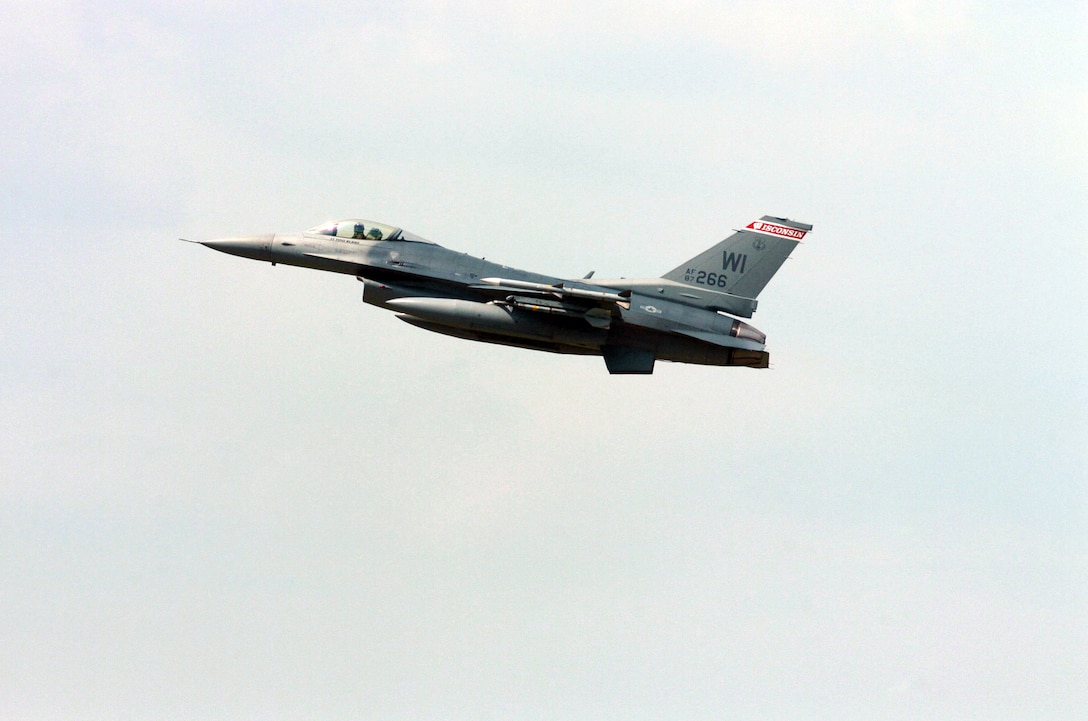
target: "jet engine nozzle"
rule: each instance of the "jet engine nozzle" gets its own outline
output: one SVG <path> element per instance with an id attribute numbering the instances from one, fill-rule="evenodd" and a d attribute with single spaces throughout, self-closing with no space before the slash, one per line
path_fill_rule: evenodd
<path id="1" fill-rule="evenodd" d="M 752 340 L 763 345 L 766 340 L 766 334 L 748 324 L 738 320 L 734 320 L 730 331 L 730 335 L 737 338 Z"/>

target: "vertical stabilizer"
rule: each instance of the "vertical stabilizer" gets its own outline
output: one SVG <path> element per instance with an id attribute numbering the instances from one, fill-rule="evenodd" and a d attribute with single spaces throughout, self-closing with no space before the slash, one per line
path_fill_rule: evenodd
<path id="1" fill-rule="evenodd" d="M 748 298 L 756 298 L 788 257 L 794 248 L 812 229 L 811 225 L 772 216 L 763 216 L 706 251 L 666 274 L 662 278 Z"/>

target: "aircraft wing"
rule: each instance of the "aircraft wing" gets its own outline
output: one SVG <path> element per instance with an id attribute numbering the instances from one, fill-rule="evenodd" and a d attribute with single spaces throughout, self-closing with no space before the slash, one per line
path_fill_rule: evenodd
<path id="1" fill-rule="evenodd" d="M 599 286 L 616 292 L 629 294 L 633 292 L 652 297 L 658 297 L 681 304 L 711 311 L 723 311 L 731 314 L 749 318 L 754 314 L 758 303 L 756 299 L 743 297 L 708 288 L 693 286 L 662 278 L 651 278 L 647 279 L 633 279 L 603 280 L 598 282 Z"/>
<path id="2" fill-rule="evenodd" d="M 473 289 L 534 295 L 550 296 L 558 298 L 621 304 L 630 302 L 631 290 L 623 290 L 616 292 L 606 289 L 599 290 L 568 286 L 562 282 L 550 284 L 499 278 L 482 278 L 480 284 L 468 286 Z"/>
<path id="3" fill-rule="evenodd" d="M 606 289 L 599 290 L 568 286 L 563 282 L 550 284 L 499 278 L 483 278 L 480 283 L 468 287 L 474 290 L 484 291 L 503 298 L 510 304 L 520 309 L 534 312 L 582 318 L 593 327 L 604 329 L 609 327 L 618 308 L 630 308 L 630 291 L 613 292 Z"/>

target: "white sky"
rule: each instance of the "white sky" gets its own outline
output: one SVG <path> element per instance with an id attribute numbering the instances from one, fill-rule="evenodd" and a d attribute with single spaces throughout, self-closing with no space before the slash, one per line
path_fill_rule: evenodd
<path id="1" fill-rule="evenodd" d="M 498 3 L 106 3 L 0 2 L 0 242 L 0 703 L 3 719 L 1074 719 L 1088 709 L 1088 251 L 1088 14 L 1083 3 L 892 2 L 866 9 L 844 2 Z M 247 262 L 175 240 L 301 229 L 343 215 L 394 223 L 454 249 L 557 276 L 659 275 L 765 212 L 816 225 L 763 295 L 754 324 L 769 335 L 772 371 L 659 364 L 653 377 L 608 377 L 602 362 L 470 343 L 423 332 L 363 303 L 353 278 Z"/>

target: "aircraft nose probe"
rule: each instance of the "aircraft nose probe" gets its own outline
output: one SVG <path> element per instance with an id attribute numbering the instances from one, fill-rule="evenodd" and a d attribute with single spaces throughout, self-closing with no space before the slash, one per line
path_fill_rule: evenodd
<path id="1" fill-rule="evenodd" d="M 274 234 L 232 237 L 200 241 L 191 241 L 225 253 L 259 261 L 272 262 L 272 254 L 271 250 Z"/>

